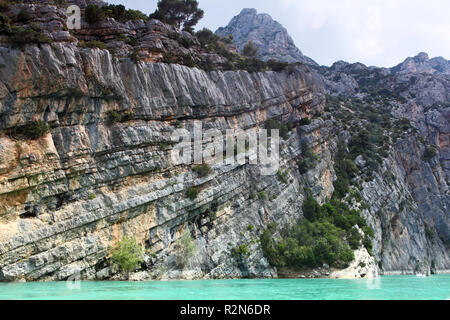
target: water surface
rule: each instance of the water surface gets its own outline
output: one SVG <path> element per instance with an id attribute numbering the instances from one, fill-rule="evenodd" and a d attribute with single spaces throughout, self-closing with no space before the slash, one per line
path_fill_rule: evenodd
<path id="1" fill-rule="evenodd" d="M 374 280 L 300 279 L 225 280 L 175 281 L 127 282 L 103 281 L 85 281 L 78 283 L 54 282 L 6 283 L 0 283 L 0 299 L 55 299 L 59 300 L 76 299 L 100 300 L 104 299 L 125 300 L 231 300 L 239 299 L 248 300 L 326 300 L 330 299 L 347 300 L 391 300 L 412 299 L 443 300 L 450 299 L 450 275 L 435 275 L 427 278 L 421 278 L 414 276 L 384 276 Z"/>

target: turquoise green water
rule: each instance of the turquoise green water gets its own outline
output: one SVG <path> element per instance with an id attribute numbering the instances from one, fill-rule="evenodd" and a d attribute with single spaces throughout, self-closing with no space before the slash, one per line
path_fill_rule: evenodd
<path id="1" fill-rule="evenodd" d="M 212 280 L 188 281 L 117 282 L 108 281 L 98 282 L 80 282 L 78 287 L 73 283 L 69 285 L 65 282 L 33 283 L 0 283 L 0 299 L 55 299 L 59 300 L 70 299 L 80 299 L 99 300 L 103 299 L 126 300 L 215 300 L 219 299 L 228 300 L 242 299 L 247 300 L 320 300 L 334 299 L 343 300 L 393 300 L 410 299 L 445 300 L 450 299 L 450 275 L 437 275 L 425 278 L 421 278 L 414 276 L 386 276 L 371 280 L 302 279 L 246 280 Z"/>

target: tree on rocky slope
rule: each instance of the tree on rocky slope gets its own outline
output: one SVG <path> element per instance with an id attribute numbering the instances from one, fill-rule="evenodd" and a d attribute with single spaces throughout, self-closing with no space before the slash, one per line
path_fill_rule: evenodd
<path id="1" fill-rule="evenodd" d="M 258 48 L 256 47 L 252 41 L 249 41 L 244 47 L 242 51 L 242 54 L 247 57 L 252 58 L 256 58 L 258 54 Z"/>
<path id="2" fill-rule="evenodd" d="M 126 275 L 127 279 L 129 278 L 129 274 L 136 269 L 143 260 L 144 252 L 142 246 L 138 244 L 135 238 L 130 238 L 124 237 L 112 251 L 111 256 L 112 264 L 119 269 L 122 273 Z"/>
<path id="3" fill-rule="evenodd" d="M 98 6 L 93 4 L 86 6 L 85 13 L 85 18 L 87 23 L 91 25 L 102 22 L 105 18 L 105 14 L 102 9 Z"/>
<path id="4" fill-rule="evenodd" d="M 204 15 L 204 11 L 198 8 L 198 2 L 195 0 L 159 0 L 158 3 L 158 8 L 155 12 L 151 17 L 157 18 L 161 19 L 162 17 L 164 21 L 172 25 L 174 25 L 184 30 L 189 32 L 193 32 L 193 28 Z"/>

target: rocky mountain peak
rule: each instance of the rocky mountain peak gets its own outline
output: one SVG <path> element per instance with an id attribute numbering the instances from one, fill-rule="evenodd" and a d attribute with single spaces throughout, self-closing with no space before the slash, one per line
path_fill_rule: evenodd
<path id="1" fill-rule="evenodd" d="M 293 40 L 284 27 L 278 22 L 272 19 L 271 15 L 263 13 L 258 15 L 256 8 L 246 8 L 241 11 L 239 15 L 235 16 L 226 27 L 219 28 L 216 32 L 217 35 L 224 37 L 232 35 L 235 43 L 240 52 L 246 44 L 251 40 L 259 49 L 259 54 L 261 59 L 266 61 L 270 59 L 275 59 L 280 61 L 292 63 L 297 62 L 301 62 L 314 65 L 318 65 L 313 60 L 305 56 L 296 46 Z"/>
<path id="2" fill-rule="evenodd" d="M 430 59 L 428 53 L 422 52 L 414 57 L 409 57 L 403 62 L 391 69 L 396 73 L 417 73 L 440 74 L 450 74 L 450 61 L 447 60 L 441 57 L 437 57 Z"/>
<path id="3" fill-rule="evenodd" d="M 420 52 L 418 55 L 413 58 L 414 60 L 418 62 L 423 63 L 429 60 L 429 56 L 428 54 L 424 52 Z"/>
<path id="4" fill-rule="evenodd" d="M 257 15 L 257 10 L 253 8 L 245 8 L 241 10 L 240 15 L 240 16 L 247 15 Z"/>

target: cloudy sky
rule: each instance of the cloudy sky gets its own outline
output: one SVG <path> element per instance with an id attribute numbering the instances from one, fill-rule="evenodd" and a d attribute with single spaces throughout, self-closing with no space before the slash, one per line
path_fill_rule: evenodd
<path id="1" fill-rule="evenodd" d="M 212 0 L 199 0 L 199 7 L 205 11 L 205 16 L 196 28 L 207 27 L 214 31 L 219 27 L 227 25 L 231 18 L 239 13 L 242 8 L 256 8 L 259 13 L 268 13 L 286 28 L 301 51 L 306 55 L 312 58 L 320 64 L 329 65 L 336 61 L 361 62 L 367 65 L 391 67 L 399 63 L 409 56 L 413 56 L 422 51 L 427 52 L 431 57 L 440 56 L 450 59 L 450 1 L 444 0 L 315 0 L 230 0 L 223 1 Z M 117 4 L 121 3 L 128 7 L 150 13 L 155 11 L 157 0 L 106 0 L 107 2 Z"/>

